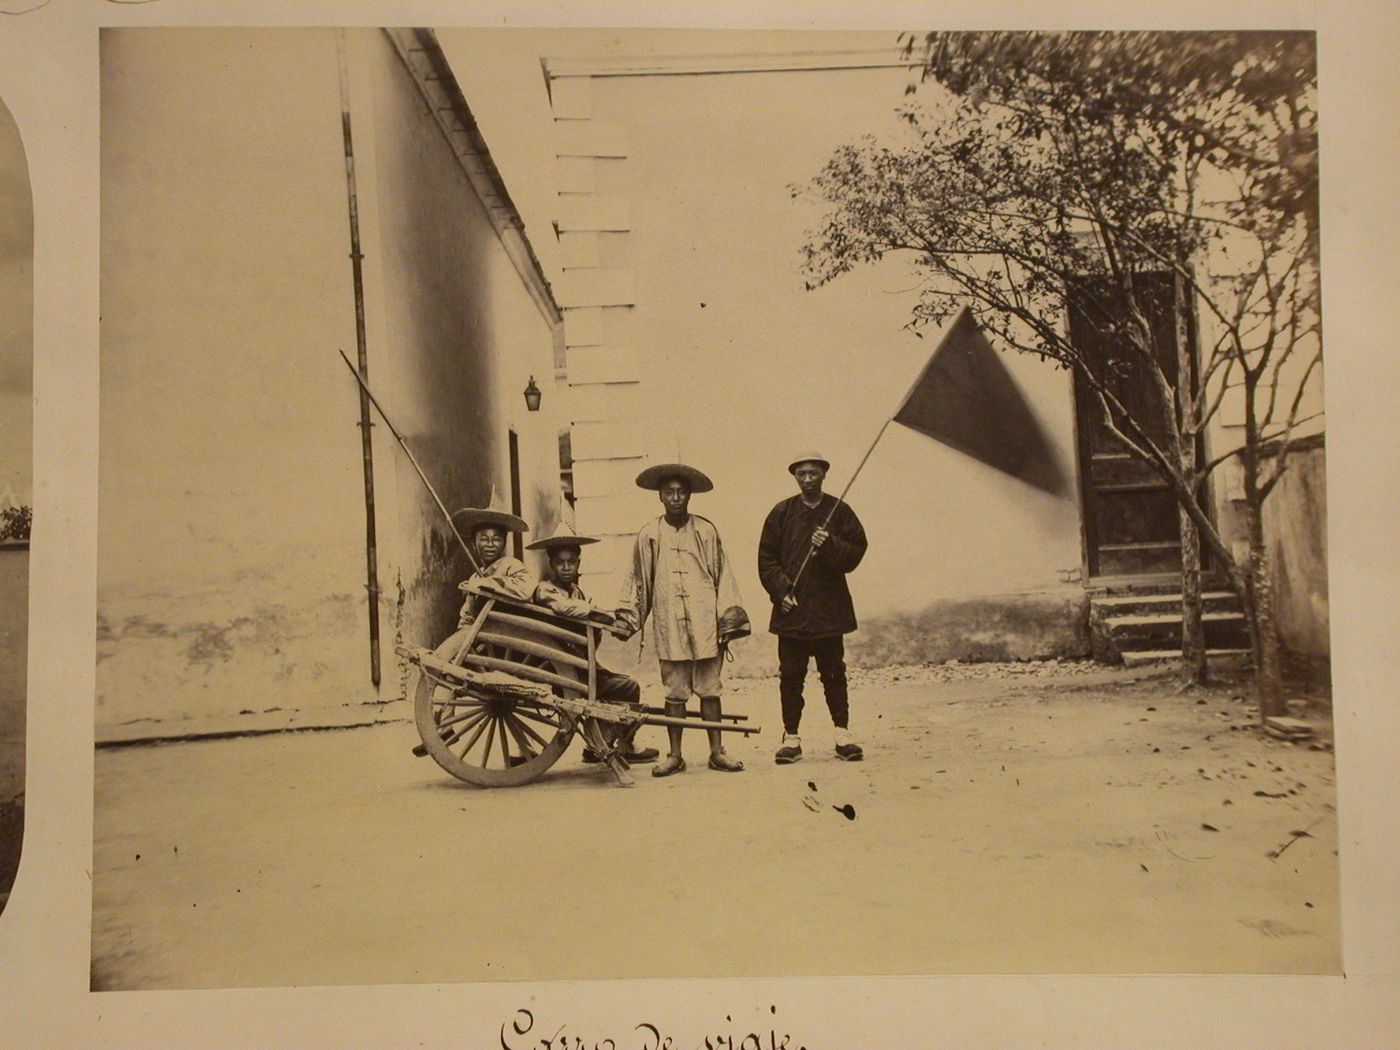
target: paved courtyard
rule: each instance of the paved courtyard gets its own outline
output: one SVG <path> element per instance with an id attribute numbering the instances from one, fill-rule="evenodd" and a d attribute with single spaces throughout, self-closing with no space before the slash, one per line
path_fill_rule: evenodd
<path id="1" fill-rule="evenodd" d="M 409 750 L 417 740 L 411 723 L 99 750 L 96 762 L 93 979 L 96 988 L 157 988 L 599 977 L 1010 972 L 1339 972 L 1340 961 L 1334 772 L 1324 711 L 1308 715 L 1324 732 L 1314 747 L 1261 736 L 1240 686 L 1182 691 L 1170 678 L 1052 665 L 895 669 L 852 676 L 853 724 L 868 753 L 863 764 L 836 761 L 823 704 L 809 700 L 803 763 L 777 768 L 770 758 L 781 731 L 772 683 L 736 681 L 728 705 L 765 727 L 762 735 L 730 743 L 749 768 L 736 776 L 708 771 L 696 760 L 688 773 L 619 790 L 605 773 L 580 763 L 577 743 L 539 783 L 489 791 L 461 784 Z M 688 756 L 702 759 L 702 740 L 688 735 Z"/>

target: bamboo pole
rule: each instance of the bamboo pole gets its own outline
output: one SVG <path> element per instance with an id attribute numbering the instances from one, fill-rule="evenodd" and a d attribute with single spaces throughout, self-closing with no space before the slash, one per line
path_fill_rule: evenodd
<path id="1" fill-rule="evenodd" d="M 387 415 L 371 391 L 363 376 L 357 371 L 343 351 L 338 351 L 353 375 L 355 375 L 364 395 L 378 412 L 381 418 L 401 447 L 423 483 L 428 490 L 462 548 L 466 553 L 475 571 L 480 573 L 481 567 L 469 545 L 461 535 L 444 503 L 430 482 L 404 439 Z"/>
<path id="2" fill-rule="evenodd" d="M 341 30 L 337 50 L 350 240 L 357 349 L 359 368 L 356 372 L 363 383 L 368 371 L 363 279 L 357 189 L 352 138 L 347 55 L 344 34 Z M 378 580 L 375 500 L 370 410 L 363 393 L 360 399 L 360 428 L 362 432 L 362 448 L 366 519 L 366 549 L 371 675 L 373 685 L 378 688 L 381 681 L 379 610 L 380 589 Z"/>

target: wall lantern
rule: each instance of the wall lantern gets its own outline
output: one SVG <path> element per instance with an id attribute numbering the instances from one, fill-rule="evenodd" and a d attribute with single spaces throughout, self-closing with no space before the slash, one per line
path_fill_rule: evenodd
<path id="1" fill-rule="evenodd" d="M 528 411 L 533 412 L 538 411 L 540 407 L 542 394 L 531 375 L 527 386 L 523 392 Z"/>

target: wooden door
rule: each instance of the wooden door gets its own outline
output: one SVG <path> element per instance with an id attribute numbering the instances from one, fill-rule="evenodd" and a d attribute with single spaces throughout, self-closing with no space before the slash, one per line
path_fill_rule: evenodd
<path id="1" fill-rule="evenodd" d="M 1075 372 L 1075 394 L 1086 563 L 1090 578 L 1150 576 L 1181 573 L 1179 507 L 1166 482 L 1107 427 L 1101 405 L 1081 376 Z M 1164 403 L 1150 375 L 1112 333 L 1112 316 L 1122 314 L 1101 278 L 1093 278 L 1078 284 L 1069 291 L 1068 316 L 1070 339 L 1154 439 L 1166 447 L 1168 431 Z M 1161 369 L 1174 388 L 1178 374 L 1173 307 L 1174 283 L 1169 274 L 1140 275 L 1136 297 L 1148 319 Z"/>

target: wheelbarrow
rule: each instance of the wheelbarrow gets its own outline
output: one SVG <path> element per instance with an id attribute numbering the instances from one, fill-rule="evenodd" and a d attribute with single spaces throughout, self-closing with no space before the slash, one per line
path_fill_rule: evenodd
<path id="1" fill-rule="evenodd" d="M 413 712 L 422 743 L 413 750 L 417 756 L 429 755 L 445 770 L 462 781 L 484 787 L 516 786 L 539 779 L 559 758 L 577 733 L 623 787 L 635 785 L 625 757 L 635 732 L 646 724 L 756 735 L 761 728 L 744 725 L 747 716 L 727 713 L 714 723 L 689 710 L 684 717 L 667 716 L 662 708 L 598 700 L 597 652 L 607 616 L 599 613 L 599 619 L 564 616 L 533 603 L 507 598 L 486 588 L 463 588 L 478 598 L 479 608 L 471 624 L 447 638 L 436 650 L 400 645 L 395 651 L 420 669 Z"/>

